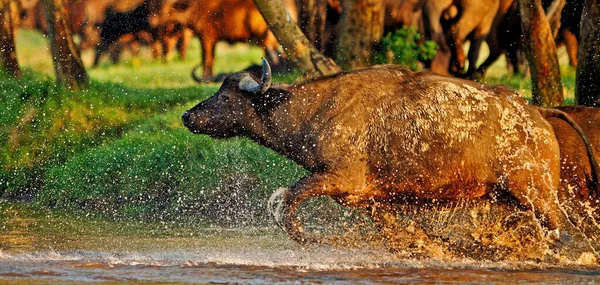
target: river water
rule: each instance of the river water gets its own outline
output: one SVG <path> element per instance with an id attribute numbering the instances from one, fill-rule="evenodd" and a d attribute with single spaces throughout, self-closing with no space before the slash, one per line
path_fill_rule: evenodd
<path id="1" fill-rule="evenodd" d="M 324 245 L 302 246 L 290 240 L 282 231 L 275 227 L 254 228 L 170 227 L 164 224 L 150 225 L 139 223 L 109 222 L 92 219 L 84 219 L 44 212 L 29 213 L 21 207 L 0 203 L 3 208 L 0 215 L 0 284 L 78 284 L 82 283 L 157 284 L 171 283 L 188 284 L 479 284 L 600 284 L 600 267 L 594 265 L 568 264 L 535 260 L 483 261 L 467 258 L 446 257 L 417 259 L 401 257 L 371 243 L 356 247 L 340 247 Z"/>

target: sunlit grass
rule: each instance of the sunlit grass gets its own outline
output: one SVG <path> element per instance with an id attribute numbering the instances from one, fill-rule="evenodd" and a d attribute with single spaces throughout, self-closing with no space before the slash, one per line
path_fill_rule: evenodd
<path id="1" fill-rule="evenodd" d="M 144 88 L 153 88 L 157 87 L 168 88 L 197 86 L 190 76 L 192 68 L 199 63 L 201 54 L 198 42 L 197 38 L 192 41 L 185 60 L 181 60 L 173 51 L 166 63 L 159 59 L 151 59 L 151 50 L 143 45 L 137 56 L 133 56 L 130 50 L 123 50 L 120 63 L 114 64 L 104 55 L 97 68 L 91 68 L 94 55 L 93 49 L 82 51 L 82 58 L 92 80 L 96 81 L 122 84 L 129 87 Z M 21 30 L 18 34 L 17 41 L 18 59 L 21 66 L 49 76 L 53 76 L 53 68 L 48 43 L 39 32 L 30 30 Z M 243 69 L 254 63 L 260 63 L 260 58 L 263 54 L 262 48 L 245 44 L 238 44 L 230 45 L 223 42 L 216 45 L 214 73 L 235 72 Z"/>
<path id="2" fill-rule="evenodd" d="M 40 204 L 54 207 L 75 209 L 117 219 L 156 220 L 175 220 L 187 223 L 197 223 L 207 219 L 233 225 L 265 223 L 268 215 L 264 203 L 273 189 L 290 184 L 305 173 L 301 168 L 271 151 L 245 139 L 214 140 L 202 135 L 193 135 L 180 126 L 180 115 L 185 108 L 175 108 L 168 113 L 155 116 L 137 125 L 118 139 L 77 154 L 60 166 L 52 167 L 47 176 L 47 184 L 35 200 Z M 249 220 L 253 217 L 263 217 L 258 220 Z"/>
<path id="3" fill-rule="evenodd" d="M 215 91 L 215 87 L 192 87 L 172 89 L 138 89 L 115 84 L 94 82 L 87 88 L 75 91 L 57 87 L 49 78 L 37 79 L 35 73 L 27 71 L 23 79 L 17 80 L 0 75 L 0 88 L 3 94 L 0 98 L 0 103 L 6 108 L 0 109 L 1 122 L 0 129 L 0 160 L 2 167 L 0 171 L 0 191 L 14 197 L 31 195 L 44 186 L 44 177 L 46 170 L 62 163 L 74 155 L 90 148 L 118 138 L 131 129 L 154 116 L 164 116 L 168 112 L 198 98 L 205 98 Z"/>

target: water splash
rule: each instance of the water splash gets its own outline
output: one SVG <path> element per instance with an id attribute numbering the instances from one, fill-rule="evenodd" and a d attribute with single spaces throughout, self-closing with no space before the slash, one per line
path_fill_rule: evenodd
<path id="1" fill-rule="evenodd" d="M 433 256 L 423 256 L 421 248 L 409 246 L 396 249 L 396 258 L 405 260 L 408 255 L 423 261 L 427 259 L 461 261 L 468 260 L 486 262 L 506 262 L 518 264 L 522 262 L 542 262 L 548 265 L 575 265 L 579 266 L 596 264 L 596 257 L 592 252 L 586 253 L 579 257 L 562 256 L 552 251 L 556 241 L 550 237 L 546 228 L 541 225 L 539 219 L 530 211 L 522 208 L 506 197 L 491 197 L 493 198 L 463 199 L 448 203 L 434 203 L 430 205 L 398 205 L 399 211 L 398 221 L 402 228 L 408 229 L 419 227 L 425 231 L 435 246 L 440 246 L 444 250 Z M 384 238 L 375 228 L 365 213 L 360 211 L 353 212 L 354 219 L 343 219 L 339 217 L 346 214 L 339 211 L 329 214 L 326 219 L 315 221 L 312 216 L 320 214 L 313 209 L 305 209 L 299 213 L 300 219 L 305 226 L 307 235 L 319 237 L 318 240 L 325 240 L 328 245 L 345 249 L 355 249 L 374 248 L 385 251 Z M 282 188 L 275 192 L 269 201 L 269 208 L 277 221 L 281 223 L 281 197 L 288 191 Z"/>
<path id="2" fill-rule="evenodd" d="M 141 227 L 136 232 L 90 231 L 85 223 L 76 227 L 77 234 L 70 233 L 67 240 L 54 229 L 61 220 L 50 219 L 55 227 L 43 228 L 45 217 L 11 234 L 16 241 L 20 236 L 33 237 L 36 242 L 16 248 L 7 247 L 6 239 L 0 239 L 0 282 L 40 282 L 48 284 L 100 281 L 131 281 L 149 283 L 169 282 L 186 283 L 284 283 L 295 280 L 301 283 L 323 283 L 358 284 L 420 282 L 447 280 L 455 282 L 476 283 L 485 280 L 487 284 L 515 284 L 526 281 L 565 282 L 590 283 L 599 276 L 597 267 L 582 266 L 583 263 L 543 262 L 534 258 L 521 258 L 524 254 L 510 248 L 514 240 L 534 246 L 536 240 L 522 240 L 516 233 L 522 232 L 524 236 L 534 236 L 535 227 L 528 228 L 533 218 L 524 211 L 483 201 L 462 200 L 454 204 L 437 205 L 430 208 L 403 207 L 403 213 L 420 224 L 441 244 L 452 241 L 448 246 L 456 246 L 462 237 L 465 245 L 474 240 L 476 246 L 460 248 L 448 256 L 436 256 L 425 259 L 406 259 L 388 251 L 383 247 L 378 234 L 367 219 L 348 219 L 346 210 L 324 211 L 332 205 L 325 203 L 323 208 L 303 208 L 305 216 L 320 216 L 329 218 L 315 221 L 328 228 L 337 227 L 338 231 L 325 231 L 315 226 L 311 218 L 306 229 L 338 237 L 340 242 L 336 246 L 322 245 L 302 246 L 292 241 L 282 230 L 272 228 L 199 228 L 187 229 L 194 235 L 176 235 L 177 229 L 153 229 L 147 232 Z M 481 259 L 475 254 L 468 254 L 478 247 L 483 248 L 480 252 L 490 255 L 504 255 L 497 259 Z M 279 213 L 279 200 L 273 198 L 269 208 Z M 287 190 L 282 187 L 273 197 L 282 197 Z M 507 251 L 496 244 L 506 243 Z M 4 223 L 11 229 L 16 223 Z M 494 244 L 498 249 L 487 249 Z M 360 211 L 350 214 L 361 216 Z M 499 231 L 504 234 L 494 238 Z M 338 225 L 335 219 L 343 221 Z"/>

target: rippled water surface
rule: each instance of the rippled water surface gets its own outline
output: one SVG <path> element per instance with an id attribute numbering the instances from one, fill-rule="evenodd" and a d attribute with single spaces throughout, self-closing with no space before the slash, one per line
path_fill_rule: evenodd
<path id="1" fill-rule="evenodd" d="M 234 229 L 210 228 L 171 228 L 167 226 L 106 222 L 89 219 L 76 219 L 54 214 L 38 213 L 31 215 L 0 203 L 3 208 L 0 223 L 0 284 L 72 284 L 92 282 L 115 283 L 164 283 L 219 284 L 235 283 L 250 284 L 438 284 L 442 283 L 463 284 L 600 284 L 600 268 L 594 266 L 558 265 L 532 261 L 522 262 L 485 262 L 468 259 L 437 259 L 413 260 L 399 257 L 377 247 L 342 248 L 327 246 L 302 246 L 295 243 L 275 227 Z"/>

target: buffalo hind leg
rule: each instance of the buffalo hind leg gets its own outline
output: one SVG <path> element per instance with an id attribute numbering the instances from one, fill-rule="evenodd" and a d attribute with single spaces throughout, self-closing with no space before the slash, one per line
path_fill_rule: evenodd
<path id="1" fill-rule="evenodd" d="M 108 50 L 108 46 L 105 42 L 101 42 L 96 48 L 93 63 L 93 67 L 97 67 L 99 64 L 102 54 Z"/>
<path id="2" fill-rule="evenodd" d="M 213 75 L 214 54 L 215 50 L 216 40 L 213 35 L 213 34 L 207 31 L 205 36 L 201 37 L 202 51 L 203 75 L 204 80 L 208 81 L 212 81 Z"/>

